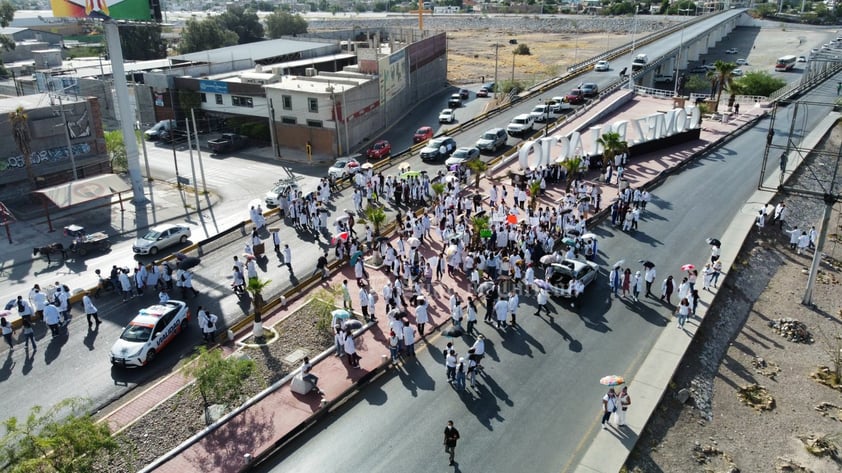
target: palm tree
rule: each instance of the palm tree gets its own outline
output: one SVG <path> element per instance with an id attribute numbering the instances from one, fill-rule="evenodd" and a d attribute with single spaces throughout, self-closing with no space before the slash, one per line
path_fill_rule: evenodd
<path id="1" fill-rule="evenodd" d="M 733 80 L 728 86 L 729 97 L 728 102 L 728 107 L 729 111 L 733 109 L 736 98 L 737 95 L 743 92 L 743 87 L 741 83 L 737 80 Z"/>
<path id="2" fill-rule="evenodd" d="M 475 177 L 475 187 L 479 187 L 480 178 L 482 173 L 488 169 L 488 165 L 480 159 L 474 159 L 467 162 L 465 166 L 473 172 Z"/>
<path id="3" fill-rule="evenodd" d="M 474 215 L 471 219 L 472 230 L 471 247 L 473 250 L 477 250 L 481 248 L 481 234 L 483 230 L 488 230 L 489 228 L 490 217 L 486 215 Z"/>
<path id="4" fill-rule="evenodd" d="M 715 111 L 718 111 L 718 106 L 720 102 L 723 90 L 733 87 L 734 79 L 733 71 L 737 68 L 737 64 L 718 60 L 714 64 L 715 70 L 712 71 L 717 81 L 717 85 L 715 106 Z"/>
<path id="5" fill-rule="evenodd" d="M 540 187 L 540 181 L 533 181 L 529 184 L 530 202 L 530 208 L 534 209 L 536 206 L 538 197 L 541 190 Z"/>
<path id="6" fill-rule="evenodd" d="M 31 145 L 31 137 L 28 120 L 28 115 L 23 107 L 19 106 L 15 111 L 9 114 L 9 118 L 12 125 L 14 139 L 17 146 L 23 156 L 27 175 L 31 188 L 35 190 L 36 184 L 36 178 L 32 167 L 31 156 L 32 152 Z"/>
<path id="7" fill-rule="evenodd" d="M 620 134 L 616 132 L 608 132 L 601 135 L 597 140 L 598 144 L 602 146 L 603 150 L 603 155 L 602 153 L 604 167 L 613 164 L 615 158 L 619 153 L 626 152 L 628 148 L 627 142 L 621 138 Z"/>
<path id="8" fill-rule="evenodd" d="M 262 296 L 262 292 L 272 280 L 262 280 L 258 278 L 250 278 L 246 286 L 246 289 L 251 295 L 254 307 L 253 334 L 254 338 L 257 339 L 262 338 L 264 333 L 263 331 L 261 311 L 264 303 Z"/>
<path id="9" fill-rule="evenodd" d="M 582 162 L 582 158 L 578 156 L 569 157 L 562 162 L 561 165 L 566 171 L 567 179 L 566 187 L 566 191 L 569 192 L 573 180 L 572 177 L 578 171 L 581 166 Z"/>
<path id="10" fill-rule="evenodd" d="M 431 183 L 431 188 L 433 191 L 435 195 L 436 200 L 438 201 L 441 195 L 445 192 L 446 188 L 445 184 L 441 182 L 436 182 L 432 184 Z"/>
<path id="11" fill-rule="evenodd" d="M 386 213 L 381 207 L 368 205 L 363 211 L 363 217 L 360 219 L 362 223 L 371 223 L 374 228 L 374 235 L 379 236 L 381 232 L 381 228 L 387 217 Z"/>

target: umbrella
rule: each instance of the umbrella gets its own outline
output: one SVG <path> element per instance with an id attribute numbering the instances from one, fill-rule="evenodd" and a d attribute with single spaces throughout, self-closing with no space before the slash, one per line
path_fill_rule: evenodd
<path id="1" fill-rule="evenodd" d="M 355 265 L 357 261 L 361 256 L 362 258 L 362 251 L 359 251 L 359 250 L 353 254 L 350 259 L 351 265 Z"/>
<path id="2" fill-rule="evenodd" d="M 373 168 L 373 164 L 371 163 L 365 163 L 360 166 L 362 170 L 363 169 L 371 169 Z"/>
<path id="3" fill-rule="evenodd" d="M 608 386 L 615 386 L 619 385 L 624 384 L 624 379 L 622 376 L 614 375 L 610 375 L 604 377 L 600 379 L 600 384 Z"/>
<path id="4" fill-rule="evenodd" d="M 406 162 L 404 162 L 400 164 L 398 169 L 403 172 L 406 171 L 408 171 L 411 167 L 410 163 Z"/>
<path id="5" fill-rule="evenodd" d="M 350 217 L 348 214 L 345 214 L 338 216 L 335 220 L 336 223 L 343 223 L 348 221 Z"/>
<path id="6" fill-rule="evenodd" d="M 491 281 L 486 281 L 482 283 L 477 287 L 477 293 L 484 293 L 489 291 L 493 289 L 495 284 Z"/>
<path id="7" fill-rule="evenodd" d="M 410 237 L 407 241 L 411 248 L 416 248 L 420 246 L 421 245 L 421 241 L 417 238 L 414 237 Z"/>
<path id="8" fill-rule="evenodd" d="M 582 202 L 588 202 L 590 201 L 590 197 L 588 196 L 581 196 L 583 197 L 579 197 L 577 201 L 581 203 Z"/>
<path id="9" fill-rule="evenodd" d="M 645 268 L 649 268 L 650 269 L 655 267 L 655 265 L 653 262 L 646 260 L 647 261 L 641 260 L 640 261 L 643 265 Z"/>
<path id="10" fill-rule="evenodd" d="M 506 222 L 510 224 L 517 224 L 517 222 L 518 220 L 516 215 L 513 215 L 511 214 L 506 217 Z"/>
<path id="11" fill-rule="evenodd" d="M 449 245 L 444 253 L 448 256 L 452 256 L 456 253 L 458 249 L 456 245 Z"/>
<path id="12" fill-rule="evenodd" d="M 617 268 L 625 264 L 625 260 L 623 259 L 622 259 L 614 263 L 613 267 L 616 268 Z"/>
<path id="13" fill-rule="evenodd" d="M 10 317 L 12 314 L 13 313 L 9 310 L 0 310 L 0 317 Z M 16 298 L 9 302 L 13 304 L 17 303 L 16 302 Z"/>
<path id="14" fill-rule="evenodd" d="M 560 258 L 559 255 L 555 254 L 549 254 L 541 257 L 539 261 L 541 263 L 546 265 L 554 263 L 559 262 Z"/>
<path id="15" fill-rule="evenodd" d="M 581 236 L 582 239 L 596 239 L 598 238 L 597 235 L 596 235 L 592 233 L 586 233 Z"/>
<path id="16" fill-rule="evenodd" d="M 459 164 L 454 164 L 449 167 L 450 171 L 458 171 L 459 169 Z"/>
<path id="17" fill-rule="evenodd" d="M 337 234 L 332 237 L 331 242 L 332 245 L 336 244 L 339 240 L 343 241 L 347 241 L 350 235 L 350 232 L 345 231 Z"/>
<path id="18" fill-rule="evenodd" d="M 332 317 L 339 319 L 346 319 L 350 318 L 350 314 L 347 310 L 341 309 L 336 309 L 331 312 Z"/>
<path id="19" fill-rule="evenodd" d="M 355 161 L 352 160 L 347 163 L 347 166 L 350 168 L 358 167 L 360 165 L 359 162 Z"/>
<path id="20" fill-rule="evenodd" d="M 708 244 L 714 246 L 719 247 L 722 245 L 721 244 L 720 240 L 713 238 L 709 238 L 705 240 Z"/>
<path id="21" fill-rule="evenodd" d="M 576 242 L 576 240 L 572 238 L 568 237 L 566 237 L 561 240 L 563 244 L 568 245 L 574 245 Z"/>
<path id="22" fill-rule="evenodd" d="M 187 270 L 192 268 L 198 265 L 201 261 L 201 259 L 197 257 L 186 257 L 179 260 L 177 267 L 183 270 Z"/>
<path id="23" fill-rule="evenodd" d="M 695 269 L 695 265 L 691 264 L 688 263 L 681 266 L 681 270 L 684 271 L 690 271 Z"/>
<path id="24" fill-rule="evenodd" d="M 551 285 L 547 282 L 541 279 L 534 279 L 533 284 L 537 287 L 543 289 L 547 289 L 547 290 L 551 288 Z"/>
<path id="25" fill-rule="evenodd" d="M 406 179 L 410 177 L 417 177 L 421 175 L 420 171 L 406 171 L 408 172 L 403 172 L 400 176 L 401 179 Z"/>
<path id="26" fill-rule="evenodd" d="M 389 237 L 380 235 L 382 236 L 375 237 L 374 240 L 374 241 L 378 243 L 389 240 Z"/>
<path id="27" fill-rule="evenodd" d="M 573 209 L 571 208 L 565 208 L 558 212 L 562 215 L 573 212 Z"/>
<path id="28" fill-rule="evenodd" d="M 581 232 L 579 230 L 575 229 L 570 229 L 572 230 L 568 230 L 566 233 L 576 236 L 579 236 Z"/>

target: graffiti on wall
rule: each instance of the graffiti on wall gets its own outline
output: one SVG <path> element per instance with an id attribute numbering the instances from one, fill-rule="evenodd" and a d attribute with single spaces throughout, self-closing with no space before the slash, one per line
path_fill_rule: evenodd
<path id="1" fill-rule="evenodd" d="M 69 160 L 69 155 L 67 147 L 58 147 L 39 151 L 32 154 L 31 158 L 32 166 L 47 165 Z M 6 161 L 0 161 L 0 172 L 10 170 L 24 168 L 26 163 L 22 155 L 9 157 Z M 84 155 L 91 152 L 91 145 L 88 143 L 73 144 L 73 152 L 75 156 Z"/>

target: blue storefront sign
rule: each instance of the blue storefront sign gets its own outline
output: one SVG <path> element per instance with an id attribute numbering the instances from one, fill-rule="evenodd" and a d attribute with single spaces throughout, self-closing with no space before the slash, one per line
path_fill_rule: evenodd
<path id="1" fill-rule="evenodd" d="M 219 94 L 228 94 L 228 83 L 222 81 L 204 80 L 200 80 L 200 92 Z"/>

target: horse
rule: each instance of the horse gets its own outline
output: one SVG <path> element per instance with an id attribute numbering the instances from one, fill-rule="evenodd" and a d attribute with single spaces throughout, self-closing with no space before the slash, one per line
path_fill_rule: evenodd
<path id="1" fill-rule="evenodd" d="M 49 265 L 51 262 L 51 254 L 57 253 L 61 254 L 63 260 L 67 258 L 67 254 L 64 246 L 60 243 L 53 243 L 46 246 L 33 248 L 33 256 L 37 256 L 39 254 L 46 256 Z"/>

